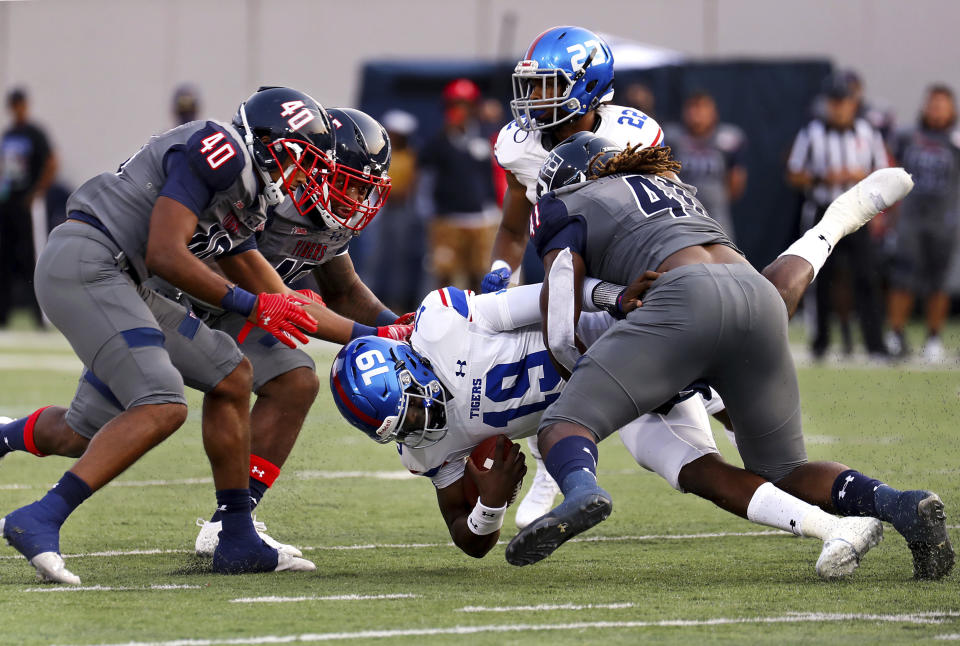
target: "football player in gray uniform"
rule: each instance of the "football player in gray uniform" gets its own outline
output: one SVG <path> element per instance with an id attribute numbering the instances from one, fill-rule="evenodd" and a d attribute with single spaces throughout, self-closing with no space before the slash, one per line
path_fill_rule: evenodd
<path id="1" fill-rule="evenodd" d="M 35 281 L 38 298 L 47 315 L 71 343 L 93 380 L 114 398 L 120 413 L 105 423 L 82 456 L 45 497 L 0 519 L 0 534 L 32 563 L 43 580 L 79 585 L 79 578 L 65 569 L 59 546 L 59 527 L 83 501 L 177 429 L 187 417 L 184 382 L 166 347 L 161 319 L 176 311 L 183 322 L 175 333 L 203 340 L 204 360 L 223 376 L 206 390 L 203 414 L 204 445 L 211 464 L 224 529 L 213 563 L 214 571 L 228 573 L 315 569 L 312 563 L 283 554 L 263 543 L 252 525 L 247 474 L 249 466 L 249 399 L 252 382 L 252 368 L 228 336 L 189 318 L 183 306 L 149 293 L 141 282 L 156 275 L 202 301 L 218 304 L 292 346 L 317 324 L 270 266 L 256 250 L 252 235 L 266 223 L 266 206 L 288 200 L 303 214 L 320 202 L 329 207 L 329 190 L 324 186 L 333 172 L 334 135 L 324 109 L 308 95 L 286 88 L 262 88 L 239 107 L 234 123 L 195 121 L 154 137 L 113 173 L 104 173 L 83 184 L 68 200 L 68 221 L 53 231 L 36 267 Z M 5 443 L 39 453 L 32 435 L 43 409 L 0 428 Z M 215 258 L 227 279 L 203 263 Z"/>
<path id="2" fill-rule="evenodd" d="M 566 496 L 562 504 L 521 531 L 507 547 L 507 561 L 518 566 L 534 563 L 550 555 L 563 542 L 607 518 L 613 501 L 596 481 L 597 443 L 640 413 L 654 409 L 690 385 L 702 380 L 717 389 L 726 403 L 745 468 L 756 475 L 754 492 L 771 483 L 803 500 L 844 516 L 872 516 L 891 523 L 905 538 L 913 554 L 915 577 L 938 579 L 949 573 L 954 562 L 940 497 L 926 490 L 899 491 L 837 462 L 807 462 L 800 421 L 799 393 L 785 328 L 787 319 L 778 290 L 748 263 L 693 196 L 694 191 L 674 178 L 679 165 L 666 149 L 623 149 L 590 133 L 581 133 L 554 149 L 541 177 L 546 189 L 531 216 L 531 237 L 548 271 L 564 249 L 572 251 L 573 321 L 577 321 L 584 274 L 624 285 L 652 270 L 660 274 L 644 297 L 643 306 L 625 314 L 620 297 L 611 298 L 610 310 L 624 316 L 577 361 L 567 386 L 542 417 L 537 437 L 548 468 Z M 818 233 L 829 246 L 864 223 L 864 203 L 875 205 L 871 211 L 886 209 L 908 193 L 913 183 L 903 169 L 885 169 L 870 176 L 831 204 L 843 224 L 834 231 L 835 217 Z M 550 288 L 541 291 L 543 313 L 550 311 Z M 552 345 L 548 323 L 544 341 Z M 639 354 L 641 361 L 624 360 Z M 746 516 L 748 509 L 732 510 Z"/>
<path id="3" fill-rule="evenodd" d="M 327 183 L 331 196 L 328 209 L 317 203 L 302 216 L 290 199 L 269 210 L 266 226 L 255 234 L 256 249 L 243 252 L 261 254 L 288 285 L 312 275 L 319 285 L 320 295 L 304 289 L 303 294 L 330 307 L 314 310 L 319 323 L 313 337 L 344 343 L 357 336 L 375 334 L 396 339 L 409 335 L 409 326 L 394 323 L 400 318 L 383 305 L 358 277 L 348 254 L 348 242 L 375 216 L 389 194 L 390 143 L 382 126 L 367 114 L 354 109 L 328 109 L 331 127 L 336 134 L 336 167 Z M 246 323 L 244 317 L 189 296 L 157 277 L 146 282 L 153 290 L 141 288 L 142 296 L 151 306 L 166 337 L 166 350 L 187 385 L 206 392 L 223 379 L 220 366 L 211 363 L 207 346 L 207 327 L 230 335 L 253 367 L 253 391 L 258 396 L 250 414 L 251 440 L 249 483 L 251 504 L 254 509 L 277 477 L 295 442 L 319 387 L 312 359 L 302 350 L 287 347 L 261 329 L 242 336 Z M 115 394 L 89 370 L 84 370 L 70 408 L 50 407 L 39 416 L 27 434 L 39 454 L 80 456 L 99 429 L 122 410 Z M 223 514 L 218 508 L 210 521 L 198 520 L 201 529 L 194 545 L 198 556 L 212 556 L 217 549 Z M 302 556 L 297 548 L 273 540 L 259 521 L 254 524 L 265 543 L 292 556 Z M 172 306 L 174 300 L 187 307 Z"/>

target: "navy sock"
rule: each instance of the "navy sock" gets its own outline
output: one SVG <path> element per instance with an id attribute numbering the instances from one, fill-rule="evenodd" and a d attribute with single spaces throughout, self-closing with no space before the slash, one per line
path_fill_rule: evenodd
<path id="1" fill-rule="evenodd" d="M 219 515 L 219 519 L 223 524 L 222 530 L 225 535 L 241 535 L 249 533 L 256 537 L 250 515 L 251 509 L 249 489 L 228 489 L 216 491 L 218 510 L 215 516 Z"/>
<path id="2" fill-rule="evenodd" d="M 81 503 L 92 495 L 92 490 L 88 484 L 68 470 L 55 485 L 38 503 L 51 514 L 51 519 L 62 525 L 65 520 Z"/>
<path id="3" fill-rule="evenodd" d="M 0 427 L 0 456 L 5 455 L 10 452 L 15 451 L 27 451 L 24 439 L 24 430 L 29 417 L 23 417 Z"/>
<path id="4" fill-rule="evenodd" d="M 840 474 L 834 482 L 831 495 L 834 507 L 839 514 L 846 516 L 872 516 L 891 523 L 897 514 L 896 508 L 898 498 L 902 492 L 891 487 L 876 479 L 871 478 L 855 470 L 850 469 Z"/>
<path id="5" fill-rule="evenodd" d="M 596 486 L 596 468 L 598 456 L 597 444 L 582 436 L 574 435 L 565 438 L 556 443 L 550 450 L 544 461 L 548 471 L 560 487 L 565 497 L 569 497 L 571 491 L 586 486 Z"/>
<path id="6" fill-rule="evenodd" d="M 269 488 L 269 486 L 263 482 L 251 477 L 249 480 L 251 510 L 255 509 Z"/>

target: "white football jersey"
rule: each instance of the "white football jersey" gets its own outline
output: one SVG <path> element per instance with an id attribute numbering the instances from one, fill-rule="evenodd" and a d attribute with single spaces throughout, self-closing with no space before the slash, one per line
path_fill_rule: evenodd
<path id="1" fill-rule="evenodd" d="M 430 477 L 437 488 L 445 488 L 463 476 L 466 458 L 483 439 L 502 433 L 515 440 L 535 434 L 543 411 L 557 398 L 565 383 L 552 365 L 538 324 L 508 330 L 497 320 L 506 304 L 502 294 L 477 294 L 450 287 L 429 293 L 418 309 L 411 343 L 414 349 L 429 360 L 436 375 L 448 390 L 447 415 L 448 432 L 439 442 L 429 447 L 414 449 L 397 444 L 404 466 L 413 473 Z M 583 313 L 579 330 L 588 345 L 615 321 L 605 313 Z"/>
<path id="2" fill-rule="evenodd" d="M 542 142 L 543 131 L 526 132 L 520 129 L 515 120 L 501 128 L 494 149 L 496 158 L 501 167 L 513 174 L 519 182 L 526 187 L 526 196 L 532 205 L 537 202 L 536 189 L 539 171 L 549 152 Z M 610 139 L 623 147 L 641 144 L 645 147 L 657 146 L 663 141 L 663 134 L 659 124 L 652 118 L 636 109 L 609 104 L 603 104 L 595 110 L 601 121 L 594 134 Z"/>

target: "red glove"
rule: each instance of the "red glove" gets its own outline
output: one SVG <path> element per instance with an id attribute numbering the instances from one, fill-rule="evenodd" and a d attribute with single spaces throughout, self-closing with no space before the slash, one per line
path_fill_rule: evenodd
<path id="1" fill-rule="evenodd" d="M 413 331 L 413 325 L 402 325 L 394 324 L 392 325 L 377 327 L 377 336 L 403 342 L 408 341 Z"/>
<path id="2" fill-rule="evenodd" d="M 409 312 L 397 318 L 393 323 L 393 325 L 410 325 L 414 323 L 416 315 L 416 312 Z"/>
<path id="3" fill-rule="evenodd" d="M 299 290 L 296 290 L 296 292 L 304 296 L 311 301 L 325 307 L 326 306 L 321 296 L 312 290 L 308 289 L 303 289 Z"/>
<path id="4" fill-rule="evenodd" d="M 311 332 L 316 332 L 318 322 L 301 308 L 305 301 L 300 297 L 271 293 L 262 293 L 258 295 L 255 311 L 257 316 L 255 322 L 248 321 L 243 328 L 237 338 L 238 342 L 242 344 L 251 329 L 255 326 L 264 329 L 290 348 L 297 348 L 293 338 L 303 343 L 307 343 L 308 339 L 299 328 Z"/>

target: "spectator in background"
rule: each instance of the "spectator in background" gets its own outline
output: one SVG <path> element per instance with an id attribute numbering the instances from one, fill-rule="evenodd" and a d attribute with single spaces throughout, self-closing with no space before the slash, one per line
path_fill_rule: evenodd
<path id="1" fill-rule="evenodd" d="M 172 101 L 172 111 L 175 125 L 181 125 L 197 119 L 200 107 L 199 91 L 191 84 L 182 84 L 175 89 Z"/>
<path id="2" fill-rule="evenodd" d="M 649 87 L 641 83 L 632 83 L 626 87 L 624 94 L 626 98 L 625 105 L 636 109 L 646 114 L 651 117 L 655 117 L 655 95 Z"/>
<path id="3" fill-rule="evenodd" d="M 498 215 L 496 210 L 492 171 L 492 148 L 490 140 L 485 136 L 477 115 L 480 98 L 479 88 L 469 79 L 457 79 L 447 85 L 443 92 L 445 113 L 443 129 L 423 148 L 419 166 L 424 175 L 425 189 L 433 200 L 433 216 L 429 224 L 429 235 L 432 272 L 438 284 L 479 290 L 481 281 L 487 271 L 488 261 L 497 227 Z"/>
<path id="4" fill-rule="evenodd" d="M 744 157 L 746 140 L 744 134 L 736 125 L 720 123 L 715 101 L 710 94 L 701 91 L 690 94 L 684 102 L 682 125 L 674 125 L 666 129 L 665 138 L 672 150 L 674 157 L 682 163 L 681 176 L 684 181 L 696 187 L 696 196 L 710 214 L 723 228 L 730 239 L 735 241 L 735 229 L 731 212 L 731 204 L 742 196 L 746 188 L 747 174 Z"/>
<path id="5" fill-rule="evenodd" d="M 57 170 L 57 159 L 43 130 L 29 121 L 29 99 L 24 89 L 16 88 L 9 92 L 6 102 L 12 121 L 0 140 L 0 326 L 7 325 L 12 308 L 18 300 L 29 304 L 39 327 L 43 325 L 42 314 L 33 291 L 33 273 L 35 262 L 32 207 L 35 200 L 43 200 Z M 44 220 L 41 230 L 47 229 Z"/>
<path id="6" fill-rule="evenodd" d="M 887 337 L 888 348 L 894 356 L 904 356 L 909 352 L 904 337 L 904 328 L 913 310 L 915 293 L 926 295 L 927 338 L 923 350 L 924 358 L 933 362 L 944 360 L 944 352 L 940 334 L 949 312 L 949 297 L 944 287 L 947 270 L 955 247 L 958 216 L 958 194 L 960 190 L 960 132 L 956 128 L 957 111 L 953 91 L 945 85 L 933 85 L 928 90 L 917 127 L 899 134 L 894 140 L 894 157 L 913 177 L 916 186 L 900 205 L 894 226 L 894 256 L 888 300 L 888 320 L 890 328 Z"/>
<path id="7" fill-rule="evenodd" d="M 366 284 L 392 309 L 405 312 L 414 310 L 422 297 L 421 286 L 423 282 L 425 249 L 423 223 L 418 211 L 417 170 L 417 154 L 409 141 L 419 127 L 416 117 L 402 110 L 390 110 L 383 115 L 381 121 L 391 141 L 392 160 L 389 172 L 392 182 L 391 194 L 380 212 L 360 237 L 354 239 L 350 246 L 368 239 L 371 247 L 363 253 L 363 267 L 358 269 Z"/>
<path id="8" fill-rule="evenodd" d="M 825 116 L 815 118 L 797 134 L 789 157 L 787 178 L 791 186 L 804 191 L 806 198 L 803 227 L 808 228 L 818 221 L 831 201 L 874 170 L 887 167 L 887 153 L 880 133 L 865 120 L 857 117 L 858 101 L 846 77 L 839 74 L 828 77 L 825 87 Z M 844 270 L 851 276 L 853 289 L 848 291 L 855 304 L 867 352 L 874 358 L 886 358 L 887 352 L 882 336 L 882 312 L 875 256 L 869 228 L 865 227 L 841 241 L 820 272 L 814 285 L 816 308 L 816 328 L 811 350 L 814 358 L 821 359 L 829 346 L 831 312 L 837 280 Z M 841 301 L 837 308 L 842 313 L 850 309 Z"/>

